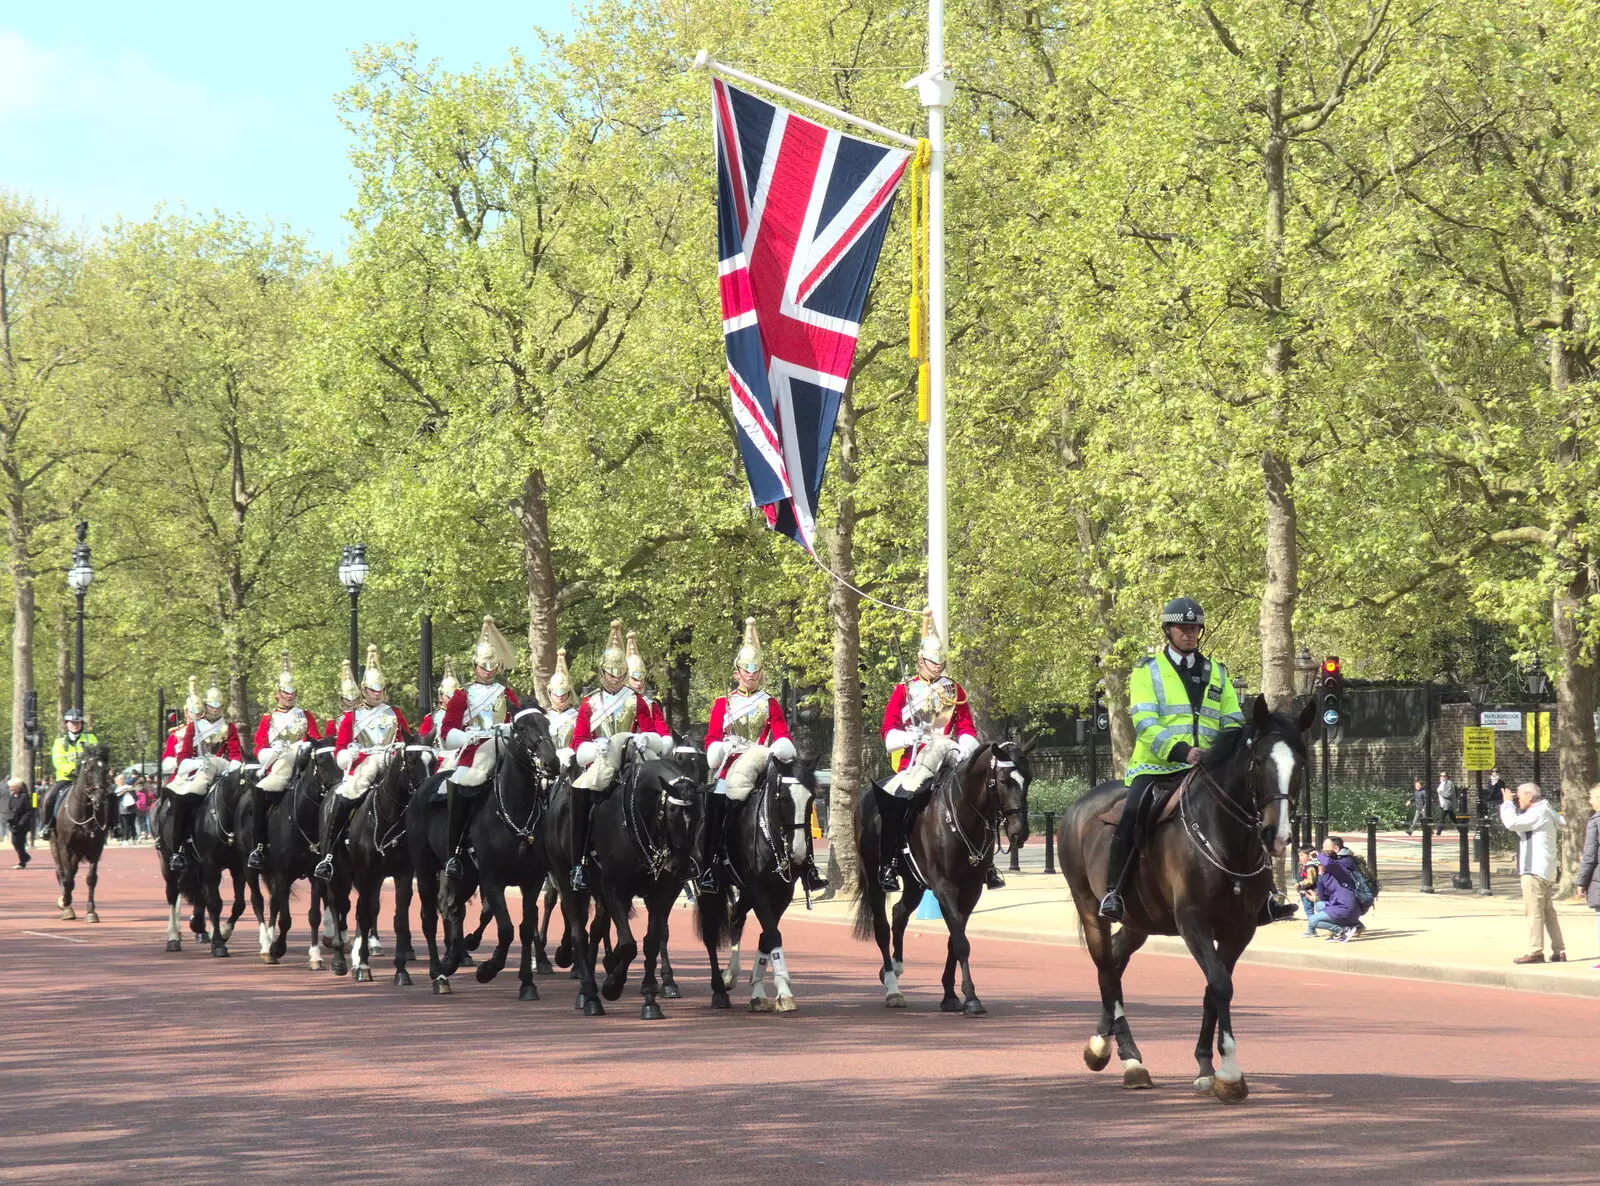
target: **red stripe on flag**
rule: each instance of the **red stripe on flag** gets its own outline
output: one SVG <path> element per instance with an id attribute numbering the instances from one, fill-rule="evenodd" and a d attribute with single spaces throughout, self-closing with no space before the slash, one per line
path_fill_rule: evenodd
<path id="1" fill-rule="evenodd" d="M 724 322 L 751 312 L 754 308 L 754 298 L 750 288 L 748 272 L 746 268 L 742 267 L 720 276 L 721 308 Z"/>
<path id="2" fill-rule="evenodd" d="M 721 145 L 736 202 L 741 235 L 747 230 L 749 215 L 738 140 L 724 83 L 717 79 L 713 79 L 716 114 L 721 132 Z"/>
<path id="3" fill-rule="evenodd" d="M 837 239 L 834 245 L 802 283 L 796 295 L 797 302 L 804 299 L 837 259 L 853 244 L 863 228 L 874 218 L 894 192 L 903 174 L 905 166 L 903 162 L 854 221 L 846 232 Z"/>

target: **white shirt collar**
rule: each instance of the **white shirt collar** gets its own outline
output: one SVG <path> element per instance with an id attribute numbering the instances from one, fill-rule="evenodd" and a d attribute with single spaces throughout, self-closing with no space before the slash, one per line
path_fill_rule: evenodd
<path id="1" fill-rule="evenodd" d="M 1186 670 L 1194 666 L 1197 656 L 1197 652 L 1191 652 L 1186 655 L 1169 645 L 1166 649 L 1169 660 L 1175 668 L 1181 671 Z"/>

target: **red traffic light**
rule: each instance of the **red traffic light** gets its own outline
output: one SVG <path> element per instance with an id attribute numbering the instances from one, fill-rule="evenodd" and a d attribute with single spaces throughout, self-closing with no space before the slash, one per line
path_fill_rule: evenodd
<path id="1" fill-rule="evenodd" d="M 1341 674 L 1342 667 L 1340 658 L 1336 656 L 1329 656 L 1323 661 L 1321 670 L 1324 678 L 1337 677 Z"/>

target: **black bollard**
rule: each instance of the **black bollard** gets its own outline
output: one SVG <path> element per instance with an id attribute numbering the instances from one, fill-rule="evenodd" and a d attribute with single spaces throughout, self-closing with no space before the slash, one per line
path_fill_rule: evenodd
<path id="1" fill-rule="evenodd" d="M 1056 824 L 1055 813 L 1047 811 L 1044 815 L 1044 873 L 1051 874 L 1056 872 L 1055 860 Z"/>
<path id="2" fill-rule="evenodd" d="M 1452 877 L 1452 887 L 1461 890 L 1470 890 L 1474 888 L 1471 873 L 1467 822 L 1463 820 L 1458 824 L 1459 836 L 1459 859 L 1458 870 Z"/>
<path id="3" fill-rule="evenodd" d="M 1430 894 L 1435 892 L 1433 877 L 1432 850 L 1432 820 L 1424 820 L 1422 831 L 1422 867 L 1420 892 Z"/>
<path id="4" fill-rule="evenodd" d="M 1013 846 L 1010 855 L 1010 859 L 1008 871 L 1013 872 L 1020 872 L 1020 846 Z"/>
<path id="5" fill-rule="evenodd" d="M 1488 823 L 1486 818 L 1480 818 L 1477 833 L 1477 839 L 1480 879 L 1479 896 L 1492 896 L 1490 869 L 1489 836 Z"/>
<path id="6" fill-rule="evenodd" d="M 1377 877 L 1377 830 L 1380 822 L 1377 816 L 1368 816 L 1367 821 L 1367 863 L 1373 877 Z"/>

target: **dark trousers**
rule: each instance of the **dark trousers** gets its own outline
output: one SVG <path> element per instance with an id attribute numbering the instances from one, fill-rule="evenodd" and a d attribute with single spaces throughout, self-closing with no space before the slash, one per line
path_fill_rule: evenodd
<path id="1" fill-rule="evenodd" d="M 11 842 L 21 864 L 25 865 L 29 862 L 30 858 L 27 848 L 28 829 L 25 825 L 23 828 L 11 828 Z"/>
<path id="2" fill-rule="evenodd" d="M 135 820 L 136 812 L 132 809 L 120 811 L 120 818 L 121 838 L 125 841 L 133 841 L 136 837 L 136 827 Z"/>

